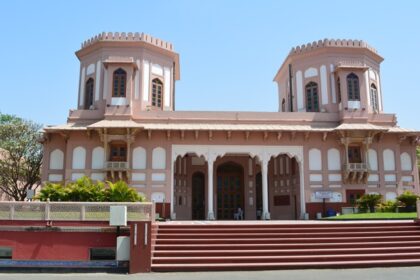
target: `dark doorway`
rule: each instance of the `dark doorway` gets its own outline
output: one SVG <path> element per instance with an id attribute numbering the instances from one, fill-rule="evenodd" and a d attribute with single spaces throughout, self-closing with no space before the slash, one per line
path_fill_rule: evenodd
<path id="1" fill-rule="evenodd" d="M 360 163 L 362 162 L 361 153 L 360 147 L 356 146 L 351 146 L 349 147 L 348 148 L 348 155 L 349 163 Z"/>
<path id="2" fill-rule="evenodd" d="M 234 215 L 240 207 L 244 212 L 244 194 L 243 179 L 244 175 L 243 168 L 241 165 L 232 162 L 228 162 L 219 166 L 217 169 L 217 219 L 222 220 L 230 220 L 234 219 Z"/>
<path id="3" fill-rule="evenodd" d="M 193 174 L 192 179 L 192 219 L 195 220 L 204 220 L 205 218 L 205 178 L 204 174 L 200 172 L 197 172 Z"/>
<path id="4" fill-rule="evenodd" d="M 110 161 L 117 162 L 125 162 L 127 158 L 127 152 L 126 154 L 127 148 L 127 144 L 122 142 L 114 142 L 110 144 Z"/>
<path id="5" fill-rule="evenodd" d="M 361 198 L 365 193 L 365 190 L 357 189 L 348 189 L 350 190 L 346 190 L 346 198 L 347 204 L 354 207 L 356 204 L 357 200 Z"/>
<path id="6" fill-rule="evenodd" d="M 256 189 L 255 187 L 256 194 L 256 217 L 258 220 L 262 219 L 262 209 L 263 205 L 262 200 L 262 176 L 260 172 L 256 174 Z"/>

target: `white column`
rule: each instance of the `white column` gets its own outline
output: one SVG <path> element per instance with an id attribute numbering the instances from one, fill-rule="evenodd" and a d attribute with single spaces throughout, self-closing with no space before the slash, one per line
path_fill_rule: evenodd
<path id="1" fill-rule="evenodd" d="M 209 220 L 213 220 L 215 219 L 213 205 L 213 195 L 214 191 L 213 184 L 213 170 L 214 158 L 211 156 L 209 156 L 207 161 L 208 165 L 208 204 L 207 202 L 208 208 L 208 212 L 207 219 Z"/>
<path id="2" fill-rule="evenodd" d="M 371 138 L 367 137 L 365 140 L 365 162 L 366 166 L 370 169 L 369 162 L 369 156 L 368 154 L 371 142 L 372 141 Z"/>
<path id="3" fill-rule="evenodd" d="M 174 173 L 176 162 L 176 156 L 173 155 L 171 161 L 171 182 L 170 205 L 171 220 L 176 220 L 176 214 L 174 210 L 175 201 L 174 194 L 174 189 L 175 191 L 174 184 Z"/>
<path id="4" fill-rule="evenodd" d="M 85 72 L 86 70 L 84 66 L 81 70 L 80 80 L 79 93 L 79 106 L 83 106 L 84 104 L 84 97 L 85 79 Z"/>
<path id="5" fill-rule="evenodd" d="M 263 215 L 263 219 L 268 220 L 270 219 L 269 207 L 268 190 L 268 158 L 264 155 L 261 161 L 261 165 L 262 185 Z"/>
<path id="6" fill-rule="evenodd" d="M 100 97 L 100 86 L 101 70 L 102 68 L 101 61 L 97 61 L 96 68 L 96 72 L 95 89 L 95 101 L 98 101 Z"/>
<path id="7" fill-rule="evenodd" d="M 304 174 L 304 166 L 303 155 L 302 158 L 298 165 L 299 166 L 300 180 L 300 201 L 301 219 L 302 219 L 306 218 L 304 217 L 306 212 L 305 193 Z"/>
<path id="8" fill-rule="evenodd" d="M 143 92 L 142 90 L 143 97 L 143 101 L 148 102 L 149 98 L 149 82 L 150 72 L 149 61 L 144 60 L 143 63 Z"/>
<path id="9" fill-rule="evenodd" d="M 102 94 L 103 100 L 106 100 L 108 96 L 108 83 L 109 85 L 108 76 L 108 72 L 107 68 L 104 68 L 104 75 L 103 88 L 103 92 Z"/>
<path id="10" fill-rule="evenodd" d="M 139 95 L 140 77 L 140 61 L 138 58 L 136 61 L 137 68 L 135 72 L 134 90 L 134 95 L 135 99 L 139 99 Z"/>

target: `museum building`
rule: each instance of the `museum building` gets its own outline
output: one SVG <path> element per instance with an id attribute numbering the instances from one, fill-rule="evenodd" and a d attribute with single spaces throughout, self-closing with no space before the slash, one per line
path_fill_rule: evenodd
<path id="1" fill-rule="evenodd" d="M 379 193 L 387 200 L 393 200 L 405 190 L 419 192 L 419 179 L 416 161 L 416 148 L 420 134 L 413 130 L 399 128 L 395 114 L 384 113 L 380 72 L 380 63 L 384 60 L 373 47 L 360 40 L 322 40 L 293 48 L 273 78 L 278 87 L 279 112 L 212 112 L 175 110 L 175 95 L 176 81 L 180 79 L 180 62 L 172 44 L 142 33 L 102 33 L 84 42 L 76 54 L 80 62 L 80 78 L 77 109 L 71 110 L 66 124 L 44 127 L 44 147 L 43 182 L 70 182 L 85 175 L 95 180 L 125 180 L 149 200 L 158 203 L 173 220 L 231 220 L 238 217 L 238 208 L 246 220 L 265 219 L 291 219 L 314 218 L 316 213 L 322 211 L 323 200 L 329 210 L 340 212 L 342 207 L 354 205 L 356 199 L 365 193 Z"/>

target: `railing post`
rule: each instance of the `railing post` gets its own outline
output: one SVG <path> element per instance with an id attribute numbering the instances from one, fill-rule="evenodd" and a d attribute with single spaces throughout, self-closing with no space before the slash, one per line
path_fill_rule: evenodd
<path id="1" fill-rule="evenodd" d="M 155 210 L 156 210 L 155 202 L 153 199 L 151 206 L 152 210 L 151 208 L 151 222 L 154 223 L 156 219 L 156 214 Z"/>
<path id="2" fill-rule="evenodd" d="M 15 208 L 14 204 L 10 204 L 9 214 L 10 216 L 10 220 L 14 220 Z"/>
<path id="3" fill-rule="evenodd" d="M 85 204 L 83 204 L 81 205 L 80 214 L 80 220 L 83 221 L 85 220 Z"/>
<path id="4" fill-rule="evenodd" d="M 47 200 L 45 206 L 45 220 L 48 221 L 50 220 L 50 204 L 49 200 Z"/>

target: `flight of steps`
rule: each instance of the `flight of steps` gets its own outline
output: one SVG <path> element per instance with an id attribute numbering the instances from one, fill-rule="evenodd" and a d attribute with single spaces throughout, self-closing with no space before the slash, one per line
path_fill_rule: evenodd
<path id="1" fill-rule="evenodd" d="M 420 265 L 420 226 L 412 221 L 400 222 L 307 222 L 293 223 L 259 222 L 235 222 L 229 223 L 207 222 L 174 222 L 158 223 L 155 227 L 152 237 L 153 241 L 152 252 L 152 271 L 200 271 L 223 270 L 250 270 L 300 268 L 372 267 L 377 266 L 399 266 Z"/>

